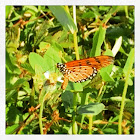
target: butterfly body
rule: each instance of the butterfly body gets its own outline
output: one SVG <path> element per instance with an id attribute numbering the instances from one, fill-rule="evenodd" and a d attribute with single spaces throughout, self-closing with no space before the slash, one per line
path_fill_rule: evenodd
<path id="1" fill-rule="evenodd" d="M 90 79 L 94 78 L 97 74 L 97 73 L 100 69 L 109 65 L 113 63 L 114 62 L 114 58 L 110 56 L 96 56 L 98 57 L 93 57 L 79 60 L 71 61 L 64 64 L 58 63 L 57 62 L 57 67 L 64 76 L 64 81 L 62 85 L 62 89 L 65 89 L 68 83 L 68 81 L 77 82 L 83 82 Z"/>

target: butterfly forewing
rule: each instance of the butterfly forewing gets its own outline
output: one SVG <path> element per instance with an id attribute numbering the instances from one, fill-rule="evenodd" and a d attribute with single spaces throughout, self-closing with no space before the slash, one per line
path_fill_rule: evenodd
<path id="1" fill-rule="evenodd" d="M 101 69 L 101 68 L 109 65 L 113 63 L 114 59 L 113 57 L 109 56 L 98 56 L 96 57 L 88 58 L 80 60 L 70 61 L 72 62 L 67 62 L 66 65 L 69 69 L 69 67 L 84 66 L 94 67 L 98 70 Z"/>

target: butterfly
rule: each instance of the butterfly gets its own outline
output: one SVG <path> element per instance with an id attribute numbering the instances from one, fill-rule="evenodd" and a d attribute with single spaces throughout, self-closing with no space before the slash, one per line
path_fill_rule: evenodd
<path id="1" fill-rule="evenodd" d="M 63 64 L 61 63 L 57 63 L 57 67 L 62 74 L 63 74 L 64 78 L 64 80 L 61 87 L 62 87 L 63 90 L 67 87 L 68 81 L 75 82 L 76 84 L 76 82 L 80 83 L 90 79 L 92 79 L 96 76 L 98 71 L 102 68 L 107 66 L 111 64 L 113 64 L 114 60 L 114 57 L 108 56 L 98 56 L 94 57 L 78 60 L 68 62 Z"/>

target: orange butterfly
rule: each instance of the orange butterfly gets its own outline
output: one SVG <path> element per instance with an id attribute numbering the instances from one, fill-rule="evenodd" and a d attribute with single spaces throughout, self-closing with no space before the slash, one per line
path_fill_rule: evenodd
<path id="1" fill-rule="evenodd" d="M 114 60 L 114 58 L 110 56 L 96 56 L 98 57 L 93 57 L 85 59 L 77 60 L 68 62 L 64 64 L 58 63 L 57 62 L 57 67 L 59 70 L 64 76 L 64 82 L 62 84 L 62 89 L 65 89 L 68 83 L 68 81 L 77 82 L 83 82 L 89 79 L 91 79 L 95 77 L 98 71 L 102 68 L 107 66 L 111 64 L 113 64 Z"/>

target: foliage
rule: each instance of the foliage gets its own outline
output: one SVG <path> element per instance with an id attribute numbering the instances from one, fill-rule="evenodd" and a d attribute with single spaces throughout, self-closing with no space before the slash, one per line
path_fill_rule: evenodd
<path id="1" fill-rule="evenodd" d="M 6 134 L 90 134 L 134 134 L 134 6 L 76 6 L 76 13 L 73 12 L 73 6 L 6 6 Z M 61 62 L 67 62 L 76 59 L 78 55 L 81 59 L 101 55 L 110 55 L 115 57 L 115 64 L 102 69 L 93 80 L 89 80 L 83 83 L 75 83 L 69 82 L 67 87 L 64 91 L 61 89 L 62 75 L 56 68 L 56 63 Z M 74 16 L 76 16 L 77 28 L 73 19 Z M 76 46 L 74 41 L 77 41 L 78 46 Z"/>

